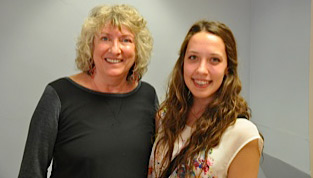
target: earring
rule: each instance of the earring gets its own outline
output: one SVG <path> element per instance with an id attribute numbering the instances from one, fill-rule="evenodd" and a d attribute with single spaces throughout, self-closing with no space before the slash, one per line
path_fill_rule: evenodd
<path id="1" fill-rule="evenodd" d="M 87 75 L 90 75 L 93 79 L 96 67 L 93 60 L 91 60 L 91 63 L 89 65 L 89 69 L 87 73 L 89 74 Z"/>
<path id="2" fill-rule="evenodd" d="M 139 76 L 136 70 L 136 63 L 135 63 L 132 68 L 132 73 L 130 77 L 132 79 L 130 80 L 137 81 L 139 80 Z"/>

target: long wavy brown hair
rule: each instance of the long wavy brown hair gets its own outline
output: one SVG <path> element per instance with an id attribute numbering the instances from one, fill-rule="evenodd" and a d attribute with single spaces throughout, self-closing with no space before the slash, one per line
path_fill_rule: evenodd
<path id="1" fill-rule="evenodd" d="M 161 166 L 166 168 L 171 161 L 175 141 L 182 132 L 187 122 L 187 116 L 193 102 L 193 98 L 189 90 L 184 82 L 183 73 L 183 69 L 185 53 L 189 42 L 192 36 L 203 31 L 211 33 L 220 37 L 224 41 L 227 58 L 227 71 L 220 87 L 215 93 L 213 101 L 209 103 L 201 117 L 197 120 L 193 126 L 195 131 L 193 132 L 184 149 L 184 153 L 178 156 L 174 164 L 173 169 L 180 166 L 184 165 L 187 172 L 192 171 L 192 166 L 193 160 L 200 152 L 205 151 L 205 159 L 210 149 L 218 145 L 222 135 L 227 128 L 235 123 L 236 118 L 240 115 L 240 117 L 250 118 L 250 110 L 245 100 L 240 96 L 241 86 L 241 82 L 238 76 L 237 69 L 238 63 L 236 42 L 232 32 L 225 24 L 219 22 L 202 20 L 195 23 L 188 32 L 181 46 L 180 50 L 179 57 L 172 72 L 170 77 L 165 101 L 161 105 L 157 116 L 160 118 L 161 128 L 158 137 L 154 154 L 155 155 L 159 149 L 167 148 Z"/>

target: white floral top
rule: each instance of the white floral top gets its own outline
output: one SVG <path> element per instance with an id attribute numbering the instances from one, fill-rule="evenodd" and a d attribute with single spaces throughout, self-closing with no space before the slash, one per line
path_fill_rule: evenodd
<path id="1" fill-rule="evenodd" d="M 250 121 L 246 119 L 237 119 L 235 124 L 227 128 L 223 134 L 220 141 L 219 145 L 215 147 L 210 150 L 206 159 L 203 157 L 205 156 L 204 152 L 198 155 L 194 160 L 194 164 L 193 170 L 190 174 L 189 177 L 214 178 L 226 178 L 229 166 L 232 161 L 239 151 L 247 144 L 252 141 L 257 139 L 259 143 L 259 150 L 261 154 L 263 146 L 263 141 L 259 134 L 256 126 Z M 154 157 L 155 144 L 150 157 L 148 178 L 152 178 L 159 177 L 163 170 L 160 165 L 162 160 L 165 153 L 165 149 L 156 153 L 156 157 Z M 178 140 L 175 142 L 173 154 L 173 158 L 179 153 L 192 133 L 192 128 L 186 125 L 184 130 Z M 186 172 L 183 166 L 179 169 L 175 169 L 172 173 L 170 177 L 173 178 L 181 178 L 186 177 Z M 153 160 L 156 159 L 155 166 Z M 203 164 L 206 160 L 207 164 Z"/>

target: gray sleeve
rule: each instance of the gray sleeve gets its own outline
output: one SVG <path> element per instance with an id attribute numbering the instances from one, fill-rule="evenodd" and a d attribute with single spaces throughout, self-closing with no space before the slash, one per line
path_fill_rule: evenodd
<path id="1" fill-rule="evenodd" d="M 159 102 L 157 94 L 155 92 L 155 111 L 157 111 L 159 107 Z"/>
<path id="2" fill-rule="evenodd" d="M 49 84 L 45 89 L 45 90 L 35 110 L 31 120 L 30 124 L 23 157 L 18 178 L 47 178 L 47 169 L 49 166 L 53 156 L 53 151 L 58 129 L 58 123 L 59 115 L 61 108 L 61 103 L 59 98 L 55 90 Z"/>

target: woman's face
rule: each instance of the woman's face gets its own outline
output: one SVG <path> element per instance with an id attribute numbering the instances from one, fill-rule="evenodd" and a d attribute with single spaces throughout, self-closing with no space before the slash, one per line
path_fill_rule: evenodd
<path id="1" fill-rule="evenodd" d="M 126 79 L 128 73 L 135 61 L 136 54 L 135 49 L 134 36 L 125 26 L 121 26 L 121 30 L 117 27 L 115 27 L 108 23 L 103 28 L 100 33 L 96 34 L 94 40 L 94 44 L 93 59 L 96 67 L 95 71 L 95 75 L 100 75 L 111 79 L 115 78 L 123 80 Z"/>
<path id="2" fill-rule="evenodd" d="M 206 103 L 211 101 L 212 97 L 221 85 L 224 77 L 227 66 L 227 57 L 225 49 L 225 45 L 223 41 L 219 36 L 206 32 L 199 32 L 192 36 L 188 44 L 184 60 L 184 79 L 185 83 L 193 95 L 195 102 L 197 99 L 204 100 Z"/>

